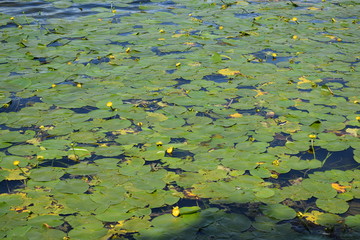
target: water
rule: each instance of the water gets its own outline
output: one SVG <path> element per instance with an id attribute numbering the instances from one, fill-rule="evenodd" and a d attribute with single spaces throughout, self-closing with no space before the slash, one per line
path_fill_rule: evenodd
<path id="1" fill-rule="evenodd" d="M 175 4 L 169 0 L 161 3 L 154 3 L 148 0 L 140 1 L 134 1 L 127 4 L 119 3 L 113 3 L 113 1 L 99 2 L 80 4 L 82 3 L 70 3 L 61 5 L 56 2 L 36 1 L 8 1 L 0 2 L 0 12 L 12 16 L 18 16 L 25 15 L 34 18 L 38 22 L 42 24 L 47 22 L 47 20 L 56 18 L 72 20 L 84 16 L 93 15 L 99 12 L 96 8 L 103 8 L 111 10 L 116 10 L 117 17 L 141 11 L 140 7 L 145 5 L 152 6 L 159 8 L 151 11 L 160 11 Z"/>

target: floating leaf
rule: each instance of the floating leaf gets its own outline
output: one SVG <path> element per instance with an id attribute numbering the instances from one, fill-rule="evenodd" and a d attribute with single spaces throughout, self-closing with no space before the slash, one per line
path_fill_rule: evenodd
<path id="1" fill-rule="evenodd" d="M 76 179 L 69 179 L 71 180 L 62 181 L 56 184 L 56 185 L 54 188 L 54 190 L 62 193 L 84 193 L 89 187 L 89 185 L 82 180 Z"/>
<path id="2" fill-rule="evenodd" d="M 348 203 L 344 200 L 335 198 L 331 199 L 317 199 L 316 201 L 316 205 L 320 208 L 331 213 L 343 213 L 347 211 L 349 207 Z"/>
<path id="3" fill-rule="evenodd" d="M 357 230 L 360 230 L 360 216 L 358 213 L 357 215 L 351 216 L 346 217 L 345 220 L 345 224 L 348 226 Z"/>
<path id="4" fill-rule="evenodd" d="M 295 210 L 287 206 L 280 204 L 274 204 L 272 205 L 268 205 L 261 207 L 261 209 L 264 213 L 266 215 L 272 218 L 274 218 L 280 220 L 286 220 L 295 218 L 296 214 Z"/>
<path id="5" fill-rule="evenodd" d="M 274 196 L 275 192 L 271 189 L 267 188 L 260 188 L 262 189 L 258 189 L 255 194 L 255 196 L 261 199 L 266 198 L 268 198 Z"/>

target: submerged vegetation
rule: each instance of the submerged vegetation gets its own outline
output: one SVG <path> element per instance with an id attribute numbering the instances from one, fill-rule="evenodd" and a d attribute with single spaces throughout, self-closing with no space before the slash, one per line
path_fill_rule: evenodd
<path id="1" fill-rule="evenodd" d="M 360 236 L 360 154 L 359 127 L 360 123 L 359 46 L 359 2 L 350 0 L 326 1 L 195 1 L 191 0 L 101 1 L 95 4 L 88 0 L 50 1 L 52 8 L 71 13 L 71 17 L 39 19 L 48 13 L 10 15 L 0 12 L 0 76 L 0 149 L 0 239 L 288 239 L 289 234 L 297 239 L 353 239 Z"/>

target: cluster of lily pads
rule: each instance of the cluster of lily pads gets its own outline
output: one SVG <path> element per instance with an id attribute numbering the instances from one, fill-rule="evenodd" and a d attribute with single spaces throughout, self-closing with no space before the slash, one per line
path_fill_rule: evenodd
<path id="1" fill-rule="evenodd" d="M 348 239 L 360 236 L 360 150 L 359 131 L 360 119 L 359 52 L 355 52 L 359 45 L 359 4 L 355 1 L 209 1 L 172 0 L 130 1 L 102 1 L 102 5 L 91 9 L 92 14 L 73 18 L 50 18 L 41 23 L 34 15 L 24 13 L 14 16 L 0 12 L 0 73 L 1 77 L 0 102 L 0 239 L 222 239 L 287 239 L 290 234 L 299 239 L 329 239 L 338 237 Z M 75 0 L 71 1 L 50 1 L 56 9 L 78 9 L 79 13 L 92 1 Z"/>

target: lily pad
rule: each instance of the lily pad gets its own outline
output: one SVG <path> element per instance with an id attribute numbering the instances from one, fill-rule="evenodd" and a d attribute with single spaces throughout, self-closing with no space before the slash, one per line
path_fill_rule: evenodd
<path id="1" fill-rule="evenodd" d="M 331 213 L 342 213 L 346 212 L 349 208 L 349 206 L 348 204 L 345 200 L 341 199 L 334 198 L 332 199 L 320 199 L 316 200 L 316 205 L 320 208 Z"/>
<path id="2" fill-rule="evenodd" d="M 265 215 L 278 220 L 286 220 L 295 218 L 296 214 L 295 210 L 287 206 L 280 204 L 277 204 L 273 205 L 268 205 L 261 207 L 261 209 Z"/>

